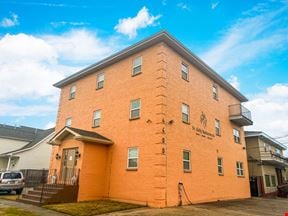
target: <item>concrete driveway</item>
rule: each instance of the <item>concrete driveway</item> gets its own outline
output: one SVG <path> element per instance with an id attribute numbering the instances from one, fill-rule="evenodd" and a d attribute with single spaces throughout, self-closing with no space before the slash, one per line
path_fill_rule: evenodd
<path id="1" fill-rule="evenodd" d="M 157 209 L 145 208 L 126 211 L 107 214 L 105 216 L 139 216 L 137 215 L 146 216 L 208 216 L 285 216 L 286 211 L 288 215 L 288 199 L 283 199 L 279 198 L 275 199 L 254 198 L 250 199 L 233 201 L 227 201 L 212 203 L 187 206 L 174 208 Z"/>

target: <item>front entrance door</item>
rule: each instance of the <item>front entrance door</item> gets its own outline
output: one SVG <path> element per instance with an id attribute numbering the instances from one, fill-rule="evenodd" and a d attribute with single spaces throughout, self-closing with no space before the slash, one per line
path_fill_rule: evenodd
<path id="1" fill-rule="evenodd" d="M 257 196 L 255 197 L 259 196 L 258 189 L 258 184 L 257 177 L 251 177 L 250 180 L 250 184 L 251 196 Z"/>
<path id="2" fill-rule="evenodd" d="M 61 174 L 61 181 L 63 181 L 63 183 L 68 183 L 66 182 L 71 181 L 72 178 L 76 176 L 76 170 L 75 168 L 77 164 L 76 156 L 76 152 L 78 152 L 78 148 L 71 148 L 69 149 L 63 149 L 62 159 Z"/>
<path id="3" fill-rule="evenodd" d="M 278 185 L 280 185 L 284 183 L 283 180 L 282 172 L 281 169 L 277 168 L 275 168 L 276 173 L 278 181 Z"/>

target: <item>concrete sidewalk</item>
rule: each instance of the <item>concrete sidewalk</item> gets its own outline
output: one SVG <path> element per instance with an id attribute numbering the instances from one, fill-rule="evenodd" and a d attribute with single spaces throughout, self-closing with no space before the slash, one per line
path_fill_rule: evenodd
<path id="1" fill-rule="evenodd" d="M 14 207 L 25 210 L 32 212 L 40 216 L 69 216 L 66 214 L 60 213 L 50 210 L 36 206 L 19 202 L 15 201 L 6 200 L 4 199 L 0 199 L 0 207 Z"/>

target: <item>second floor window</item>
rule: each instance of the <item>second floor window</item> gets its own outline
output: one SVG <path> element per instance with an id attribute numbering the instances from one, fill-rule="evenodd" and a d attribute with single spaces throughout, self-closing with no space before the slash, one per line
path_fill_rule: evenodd
<path id="1" fill-rule="evenodd" d="M 75 98 L 76 90 L 76 85 L 74 85 L 70 87 L 69 98 L 70 99 L 74 99 Z"/>
<path id="2" fill-rule="evenodd" d="M 96 89 L 100 89 L 104 87 L 104 77 L 105 79 L 104 73 L 101 73 L 97 75 L 97 85 Z"/>
<path id="3" fill-rule="evenodd" d="M 189 111 L 190 113 L 189 109 L 189 105 L 185 104 L 182 104 L 182 121 L 185 123 L 189 123 L 189 117 L 190 119 L 189 115 Z"/>
<path id="4" fill-rule="evenodd" d="M 234 128 L 233 131 L 234 142 L 239 143 L 240 143 L 240 131 Z"/>
<path id="5" fill-rule="evenodd" d="M 215 120 L 215 134 L 219 136 L 221 135 L 221 128 L 220 121 L 216 119 Z"/>
<path id="6" fill-rule="evenodd" d="M 219 175 L 223 175 L 223 159 L 219 157 L 218 156 L 217 161 L 218 173 Z"/>
<path id="7" fill-rule="evenodd" d="M 132 76 L 139 74 L 142 72 L 142 56 L 138 57 L 133 60 L 133 67 Z"/>
<path id="8" fill-rule="evenodd" d="M 135 119 L 140 118 L 140 106 L 141 104 L 140 99 L 135 99 L 137 100 L 132 100 L 130 103 L 130 119 Z"/>
<path id="9" fill-rule="evenodd" d="M 72 124 L 72 118 L 70 117 L 68 118 L 67 118 L 65 122 L 65 126 L 70 127 Z"/>
<path id="10" fill-rule="evenodd" d="M 241 162 L 236 162 L 236 166 L 237 176 L 244 176 L 243 163 Z"/>
<path id="11" fill-rule="evenodd" d="M 98 110 L 94 112 L 93 115 L 93 127 L 99 127 L 100 126 L 101 114 L 101 110 Z"/>
<path id="12" fill-rule="evenodd" d="M 136 147 L 131 147 L 133 148 L 128 148 L 128 155 L 127 168 L 130 169 L 137 169 L 138 167 L 138 148 Z"/>
<path id="13" fill-rule="evenodd" d="M 182 79 L 186 80 L 187 82 L 188 80 L 188 66 L 186 64 L 182 63 L 181 73 Z"/>
<path id="14" fill-rule="evenodd" d="M 214 90 L 212 90 L 213 94 L 213 99 L 218 100 L 218 86 L 215 84 L 214 84 L 212 89 Z"/>
<path id="15" fill-rule="evenodd" d="M 191 171 L 190 155 L 190 151 L 184 150 L 183 153 L 183 170 L 186 171 Z"/>

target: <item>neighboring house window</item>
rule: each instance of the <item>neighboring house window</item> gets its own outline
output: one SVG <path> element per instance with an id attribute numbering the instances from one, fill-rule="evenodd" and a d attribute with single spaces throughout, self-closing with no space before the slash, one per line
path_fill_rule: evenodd
<path id="1" fill-rule="evenodd" d="M 183 170 L 186 171 L 191 171 L 190 156 L 190 151 L 184 150 L 183 153 Z"/>
<path id="2" fill-rule="evenodd" d="M 243 163 L 241 162 L 236 162 L 237 176 L 244 176 Z"/>
<path id="3" fill-rule="evenodd" d="M 182 75 L 182 79 L 186 80 L 187 82 L 188 80 L 188 66 L 186 64 L 182 63 L 181 73 Z"/>
<path id="4" fill-rule="evenodd" d="M 266 187 L 271 187 L 270 175 L 269 177 L 269 175 L 265 175 L 265 181 Z"/>
<path id="5" fill-rule="evenodd" d="M 137 169 L 138 167 L 138 148 L 136 147 L 131 147 L 133 148 L 128 148 L 128 155 L 127 168 L 130 169 Z"/>
<path id="6" fill-rule="evenodd" d="M 132 100 L 130 103 L 130 119 L 135 119 L 140 118 L 140 106 L 141 104 L 140 99 L 135 99 L 137 100 Z"/>
<path id="7" fill-rule="evenodd" d="M 218 87 L 215 83 L 213 86 L 213 99 L 218 100 Z"/>
<path id="8" fill-rule="evenodd" d="M 215 120 L 215 131 L 216 135 L 220 136 L 221 134 L 221 128 L 220 121 L 216 119 Z"/>
<path id="9" fill-rule="evenodd" d="M 182 121 L 185 123 L 189 123 L 189 117 L 190 119 L 189 114 L 190 110 L 189 105 L 185 104 L 182 104 Z"/>
<path id="10" fill-rule="evenodd" d="M 104 73 L 101 73 L 97 75 L 97 85 L 96 89 L 100 89 L 104 87 L 104 77 L 105 79 Z"/>
<path id="11" fill-rule="evenodd" d="M 67 118 L 65 123 L 65 127 L 66 126 L 70 127 L 72 124 L 72 118 L 70 117 L 71 118 Z"/>
<path id="12" fill-rule="evenodd" d="M 138 57 L 133 60 L 133 67 L 132 76 L 139 74 L 142 72 L 142 56 Z"/>
<path id="13" fill-rule="evenodd" d="M 271 176 L 271 181 L 272 187 L 276 187 L 276 177 L 272 175 Z"/>
<path id="14" fill-rule="evenodd" d="M 218 156 L 217 161 L 218 173 L 219 175 L 223 175 L 223 159 L 219 157 Z"/>
<path id="15" fill-rule="evenodd" d="M 234 142 L 239 143 L 240 143 L 240 131 L 234 128 L 233 131 Z"/>
<path id="16" fill-rule="evenodd" d="M 275 148 L 275 153 L 279 155 L 281 155 L 281 150 L 277 148 Z"/>
<path id="17" fill-rule="evenodd" d="M 74 99 L 75 98 L 76 90 L 76 85 L 74 85 L 70 87 L 70 90 L 69 99 Z"/>
<path id="18" fill-rule="evenodd" d="M 101 110 L 96 110 L 93 114 L 93 127 L 99 127 L 100 126 L 101 114 Z"/>

